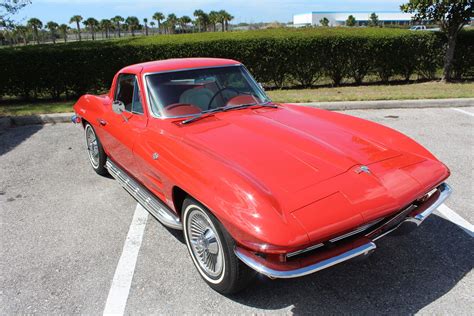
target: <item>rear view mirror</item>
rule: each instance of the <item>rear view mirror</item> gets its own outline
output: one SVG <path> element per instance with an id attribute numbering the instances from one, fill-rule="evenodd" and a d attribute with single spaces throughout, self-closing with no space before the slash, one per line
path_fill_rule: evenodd
<path id="1" fill-rule="evenodd" d="M 113 112 L 117 114 L 122 116 L 122 117 L 125 121 L 129 121 L 128 120 L 123 113 L 125 110 L 125 106 L 123 102 L 118 100 L 114 100 L 112 104 L 112 108 Z"/>

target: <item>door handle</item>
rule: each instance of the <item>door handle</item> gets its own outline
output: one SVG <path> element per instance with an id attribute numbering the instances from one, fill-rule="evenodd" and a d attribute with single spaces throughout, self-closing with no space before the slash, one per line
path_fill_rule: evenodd
<path id="1" fill-rule="evenodd" d="M 97 120 L 101 126 L 104 126 L 108 123 L 103 119 L 99 119 Z"/>

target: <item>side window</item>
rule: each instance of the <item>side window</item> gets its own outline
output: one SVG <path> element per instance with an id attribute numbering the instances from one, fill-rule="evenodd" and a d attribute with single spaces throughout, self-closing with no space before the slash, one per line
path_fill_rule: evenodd
<path id="1" fill-rule="evenodd" d="M 123 102 L 125 106 L 125 111 L 132 112 L 133 97 L 135 82 L 135 76 L 127 74 L 121 74 L 118 78 L 116 91 L 115 96 L 115 100 Z"/>
<path id="2" fill-rule="evenodd" d="M 140 92 L 137 79 L 136 81 L 135 79 L 134 90 L 134 94 L 132 106 L 132 112 L 138 114 L 143 114 L 143 108 L 141 100 Z"/>
<path id="3" fill-rule="evenodd" d="M 116 91 L 115 96 L 115 100 L 123 102 L 125 106 L 126 111 L 135 113 L 139 114 L 143 114 L 143 108 L 140 96 L 140 93 L 137 80 L 135 75 L 129 74 L 121 74 L 118 78 Z"/>

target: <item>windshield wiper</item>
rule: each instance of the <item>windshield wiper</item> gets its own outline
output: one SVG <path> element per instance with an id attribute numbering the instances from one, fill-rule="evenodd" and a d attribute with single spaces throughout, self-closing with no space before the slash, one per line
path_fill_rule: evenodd
<path id="1" fill-rule="evenodd" d="M 253 106 L 267 107 L 274 108 L 278 108 L 278 106 L 273 104 L 272 105 L 270 101 L 263 103 L 252 103 L 244 104 L 233 106 L 228 106 L 205 111 L 198 115 L 188 119 L 182 121 L 182 124 L 188 124 L 207 116 L 207 115 L 219 112 L 224 112 L 232 110 L 236 110 L 245 108 Z"/>

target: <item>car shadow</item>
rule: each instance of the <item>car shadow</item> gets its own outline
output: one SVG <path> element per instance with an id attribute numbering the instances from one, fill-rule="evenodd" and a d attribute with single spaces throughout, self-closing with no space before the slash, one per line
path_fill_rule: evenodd
<path id="1" fill-rule="evenodd" d="M 43 125 L 31 125 L 29 126 L 13 127 L 0 131 L 0 156 L 4 155 L 15 148 L 36 133 L 43 128 Z"/>
<path id="2" fill-rule="evenodd" d="M 474 239 L 452 223 L 440 217 L 433 215 L 421 226 L 409 235 L 393 237 L 388 236 L 377 242 L 378 249 L 366 260 L 347 262 L 326 270 L 299 279 L 281 280 L 271 280 L 262 276 L 250 287 L 243 292 L 228 298 L 245 305 L 263 309 L 276 310 L 293 306 L 292 313 L 300 314 L 413 314 L 449 292 L 468 273 L 472 270 L 474 262 Z"/>

